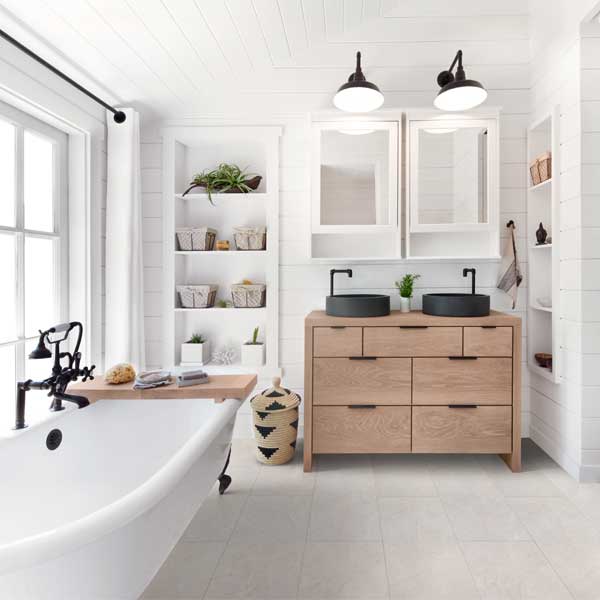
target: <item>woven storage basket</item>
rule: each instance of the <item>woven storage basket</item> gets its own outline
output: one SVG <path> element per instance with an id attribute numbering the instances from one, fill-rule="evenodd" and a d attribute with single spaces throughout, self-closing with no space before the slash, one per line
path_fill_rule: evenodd
<path id="1" fill-rule="evenodd" d="M 205 284 L 201 285 L 185 285 L 175 286 L 180 299 L 181 305 L 184 308 L 209 308 L 213 307 L 215 302 L 218 286 L 213 284 Z"/>
<path id="2" fill-rule="evenodd" d="M 209 251 L 213 250 L 217 233 L 217 230 L 207 227 L 197 227 L 193 228 L 177 228 L 176 233 L 179 249 L 185 251 Z"/>
<path id="3" fill-rule="evenodd" d="M 237 308 L 256 308 L 265 306 L 266 294 L 266 284 L 235 284 L 231 286 L 233 305 Z"/>
<path id="4" fill-rule="evenodd" d="M 531 162 L 529 167 L 532 185 L 538 185 L 541 181 L 538 161 L 537 159 Z"/>
<path id="5" fill-rule="evenodd" d="M 551 171 L 552 167 L 551 165 L 552 161 L 550 152 L 548 152 L 537 158 L 540 181 L 541 182 L 545 181 L 551 178 Z"/>
<path id="6" fill-rule="evenodd" d="M 251 250 L 249 251 L 266 250 L 266 227 L 234 227 L 234 239 L 237 250 L 244 251 Z"/>
<path id="7" fill-rule="evenodd" d="M 253 397 L 250 403 L 253 410 L 253 421 L 255 438 L 257 445 L 256 457 L 260 462 L 270 465 L 280 465 L 288 462 L 293 458 L 295 451 L 299 418 L 299 405 L 301 401 L 300 396 L 289 390 L 281 387 L 281 380 L 278 376 L 273 381 L 273 387 L 268 389 Z"/>

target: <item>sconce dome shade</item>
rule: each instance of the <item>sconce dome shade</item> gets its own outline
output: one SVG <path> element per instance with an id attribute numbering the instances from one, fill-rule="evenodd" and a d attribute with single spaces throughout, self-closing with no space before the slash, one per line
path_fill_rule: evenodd
<path id="1" fill-rule="evenodd" d="M 383 105 L 384 101 L 384 96 L 376 85 L 367 81 L 349 81 L 340 87 L 334 97 L 333 102 L 337 108 L 346 112 L 354 112 L 358 113 L 369 112 L 377 109 Z"/>
<path id="2" fill-rule="evenodd" d="M 482 84 L 474 80 L 465 79 L 452 81 L 443 86 L 440 90 L 434 101 L 434 106 L 439 109 L 445 111 L 462 111 L 471 109 L 479 105 L 485 101 L 488 95 Z"/>

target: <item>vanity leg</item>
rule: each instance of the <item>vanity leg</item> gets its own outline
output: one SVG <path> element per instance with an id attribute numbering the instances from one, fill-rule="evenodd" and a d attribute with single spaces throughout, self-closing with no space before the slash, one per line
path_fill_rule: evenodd
<path id="1" fill-rule="evenodd" d="M 310 448 L 305 447 L 304 452 L 304 472 L 311 472 L 312 470 L 313 457 Z"/>
<path id="2" fill-rule="evenodd" d="M 226 462 L 221 473 L 218 478 L 219 484 L 219 494 L 223 495 L 231 483 L 232 480 L 230 476 L 225 473 L 228 467 L 230 461 L 231 451 L 231 444 L 230 446 Z"/>

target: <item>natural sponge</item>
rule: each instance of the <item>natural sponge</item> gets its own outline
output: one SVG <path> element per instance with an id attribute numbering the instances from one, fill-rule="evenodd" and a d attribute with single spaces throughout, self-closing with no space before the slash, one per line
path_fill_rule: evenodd
<path id="1" fill-rule="evenodd" d="M 134 380 L 136 376 L 136 373 L 132 365 L 125 363 L 119 363 L 108 369 L 104 376 L 104 382 L 111 384 L 118 384 L 130 382 Z"/>

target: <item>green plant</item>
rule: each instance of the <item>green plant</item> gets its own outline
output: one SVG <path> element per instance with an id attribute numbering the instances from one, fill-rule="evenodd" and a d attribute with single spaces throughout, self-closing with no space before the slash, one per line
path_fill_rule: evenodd
<path id="1" fill-rule="evenodd" d="M 414 283 L 420 276 L 419 274 L 406 274 L 401 281 L 396 281 L 395 285 L 399 290 L 400 296 L 406 298 L 412 298 L 413 293 L 413 289 Z"/>
<path id="2" fill-rule="evenodd" d="M 192 184 L 196 186 L 201 186 L 205 188 L 207 192 L 209 201 L 213 204 L 212 196 L 212 192 L 226 192 L 232 189 L 238 190 L 246 194 L 252 190 L 245 182 L 256 175 L 247 173 L 245 169 L 240 169 L 240 167 L 234 164 L 220 163 L 217 169 L 203 171 L 195 175 Z"/>
<path id="3" fill-rule="evenodd" d="M 231 306 L 231 302 L 223 299 L 220 299 L 216 301 L 216 306 L 219 308 L 230 308 Z"/>
<path id="4" fill-rule="evenodd" d="M 253 339 L 245 344 L 249 345 L 262 345 L 262 342 L 258 342 L 259 327 L 255 327 L 253 331 L 252 338 Z"/>
<path id="5" fill-rule="evenodd" d="M 194 333 L 186 343 L 193 344 L 201 344 L 205 342 L 205 340 L 202 335 L 198 333 Z"/>

